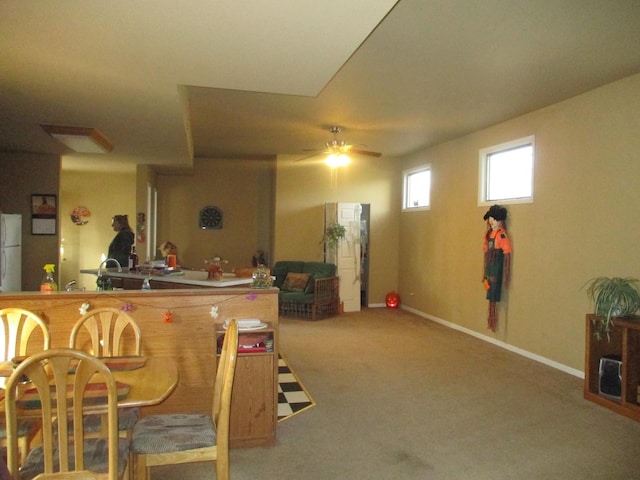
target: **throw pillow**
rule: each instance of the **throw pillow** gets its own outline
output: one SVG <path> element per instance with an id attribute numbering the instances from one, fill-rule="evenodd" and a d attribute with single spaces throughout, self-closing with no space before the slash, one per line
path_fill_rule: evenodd
<path id="1" fill-rule="evenodd" d="M 318 279 L 326 277 L 323 274 L 319 273 L 313 273 L 311 275 L 307 285 L 305 288 L 304 293 L 306 294 L 310 293 L 314 293 L 315 287 L 315 280 Z"/>
<path id="2" fill-rule="evenodd" d="M 308 282 L 310 275 L 309 273 L 300 273 L 288 272 L 281 288 L 282 290 L 291 291 L 303 292 Z"/>

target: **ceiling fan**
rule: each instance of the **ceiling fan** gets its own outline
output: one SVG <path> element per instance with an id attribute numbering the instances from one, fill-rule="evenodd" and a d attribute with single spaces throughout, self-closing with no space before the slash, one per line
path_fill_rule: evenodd
<path id="1" fill-rule="evenodd" d="M 375 157 L 380 157 L 382 153 L 352 148 L 354 147 L 343 140 L 338 139 L 338 135 L 342 130 L 342 128 L 337 126 L 330 126 L 329 131 L 334 135 L 333 139 L 325 143 L 325 149 L 305 149 L 306 152 L 316 152 L 306 157 L 304 157 L 298 160 L 299 161 L 314 157 L 318 155 L 328 155 L 327 163 L 330 163 L 330 160 L 336 160 L 338 163 L 334 162 L 334 166 L 338 166 L 342 164 L 340 160 L 351 154 L 361 155 Z"/>

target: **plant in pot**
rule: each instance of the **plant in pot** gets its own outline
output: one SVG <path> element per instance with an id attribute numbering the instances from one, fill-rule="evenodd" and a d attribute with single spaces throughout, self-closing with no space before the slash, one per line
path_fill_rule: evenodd
<path id="1" fill-rule="evenodd" d="M 346 230 L 344 226 L 338 223 L 334 223 L 327 226 L 325 231 L 325 235 L 323 240 L 328 249 L 334 249 L 337 247 L 339 240 L 345 238 Z"/>
<path id="2" fill-rule="evenodd" d="M 623 278 L 619 277 L 598 277 L 591 280 L 586 284 L 588 297 L 594 302 L 594 325 L 596 325 L 595 336 L 599 341 L 605 334 L 609 340 L 614 317 L 627 317 L 635 314 L 640 308 L 640 291 L 638 288 L 639 279 L 627 277 Z"/>

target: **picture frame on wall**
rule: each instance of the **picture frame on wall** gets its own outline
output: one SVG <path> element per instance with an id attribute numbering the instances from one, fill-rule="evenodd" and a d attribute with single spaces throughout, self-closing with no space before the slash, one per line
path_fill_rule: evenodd
<path id="1" fill-rule="evenodd" d="M 32 235 L 56 235 L 57 211 L 57 196 L 52 194 L 31 194 L 31 201 Z"/>

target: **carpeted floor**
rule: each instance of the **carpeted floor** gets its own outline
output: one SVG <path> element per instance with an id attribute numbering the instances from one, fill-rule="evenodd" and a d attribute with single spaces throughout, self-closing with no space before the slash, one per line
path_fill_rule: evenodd
<path id="1" fill-rule="evenodd" d="M 317 405 L 278 424 L 277 439 L 274 446 L 230 450 L 231 480 L 281 479 L 286 480 L 639 480 L 640 476 L 640 424 L 583 399 L 583 380 L 406 312 L 381 308 L 346 314 L 315 322 L 281 317 L 279 346 L 312 395 Z M 161 467 L 153 471 L 153 480 L 215 480 L 212 462 L 198 464 Z"/>
<path id="2" fill-rule="evenodd" d="M 284 357 L 280 354 L 278 368 L 278 423 L 312 407 L 315 403 L 310 396 L 297 376 Z"/>

